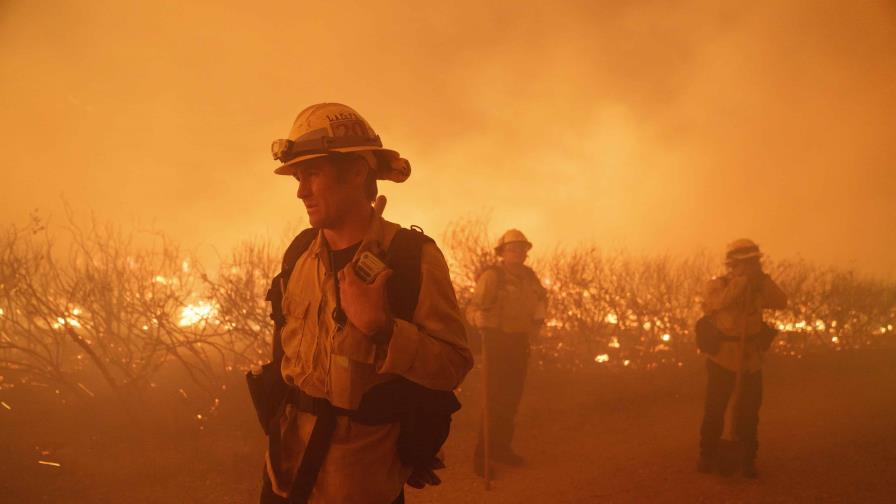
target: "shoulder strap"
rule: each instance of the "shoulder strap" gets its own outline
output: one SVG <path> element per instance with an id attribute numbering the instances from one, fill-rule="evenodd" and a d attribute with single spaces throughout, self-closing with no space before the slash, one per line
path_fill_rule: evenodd
<path id="1" fill-rule="evenodd" d="M 527 265 L 524 265 L 525 270 L 527 275 L 532 279 L 533 279 L 537 280 L 538 277 L 533 268 Z"/>
<path id="2" fill-rule="evenodd" d="M 408 321 L 412 320 L 418 302 L 421 286 L 421 270 L 423 246 L 427 243 L 435 243 L 432 239 L 416 228 L 400 228 L 393 238 L 388 249 L 386 261 L 388 265 L 394 272 L 387 284 L 387 293 L 391 308 L 396 317 Z"/>
<path id="3" fill-rule="evenodd" d="M 274 321 L 275 329 L 272 341 L 272 362 L 278 362 L 282 357 L 283 352 L 280 337 L 280 330 L 286 322 L 282 311 L 283 289 L 288 282 L 296 262 L 309 247 L 318 234 L 318 229 L 308 228 L 299 233 L 292 241 L 285 251 L 281 266 L 281 271 L 273 278 L 265 299 L 271 303 L 271 309 L 270 318 Z"/>
<path id="4" fill-rule="evenodd" d="M 290 244 L 285 251 L 281 267 L 281 274 L 283 277 L 284 284 L 288 281 L 293 268 L 298 260 L 310 246 L 318 235 L 320 230 L 313 228 L 308 228 L 299 233 Z"/>
<path id="5" fill-rule="evenodd" d="M 527 273 L 530 279 L 535 285 L 542 293 L 542 294 L 546 294 L 546 291 L 534 269 L 528 266 L 526 266 Z"/>

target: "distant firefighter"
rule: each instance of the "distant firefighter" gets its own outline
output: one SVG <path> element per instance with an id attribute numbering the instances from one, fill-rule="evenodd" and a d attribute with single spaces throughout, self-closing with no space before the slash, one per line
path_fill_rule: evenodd
<path id="1" fill-rule="evenodd" d="M 769 349 L 777 331 L 763 321 L 763 309 L 784 309 L 787 305 L 787 297 L 777 284 L 762 270 L 760 249 L 752 240 L 741 239 L 728 244 L 725 258 L 726 274 L 708 282 L 703 303 L 704 317 L 699 320 L 696 328 L 698 349 L 709 357 L 706 362 L 708 377 L 698 465 L 698 471 L 730 475 L 740 468 L 745 476 L 754 478 L 758 477 L 755 462 L 758 447 L 757 432 L 763 385 L 761 369 L 765 354 Z"/>
<path id="2" fill-rule="evenodd" d="M 403 182 L 410 175 L 410 165 L 394 151 L 383 148 L 380 138 L 354 109 L 332 102 L 307 107 L 296 119 L 288 139 L 274 141 L 273 156 L 281 163 L 274 173 L 294 177 L 311 226 L 299 234 L 285 252 L 281 271 L 274 279 L 268 295 L 275 324 L 272 362 L 247 376 L 253 401 L 269 442 L 262 487 L 261 504 L 326 503 L 390 504 L 404 502 L 404 484 L 419 488 L 441 482 L 433 471 L 442 466 L 438 453 L 448 434 L 451 416 L 460 406 L 454 392 L 474 363 L 445 259 L 434 241 L 418 230 L 403 228 L 382 218 L 384 199 L 378 198 L 377 179 Z"/>
<path id="3" fill-rule="evenodd" d="M 481 273 L 477 281 L 473 297 L 467 309 L 468 320 L 481 333 L 487 380 L 485 399 L 488 423 L 480 433 L 474 456 L 474 469 L 477 474 L 483 475 L 485 471 L 484 461 L 486 452 L 491 460 L 514 466 L 522 465 L 525 460 L 511 449 L 516 411 L 521 399 L 527 371 L 531 340 L 536 336 L 544 323 L 546 308 L 546 292 L 535 272 L 524 264 L 532 245 L 520 230 L 510 229 L 501 236 L 495 249 L 499 261 Z M 489 441 L 486 450 L 486 437 Z"/>

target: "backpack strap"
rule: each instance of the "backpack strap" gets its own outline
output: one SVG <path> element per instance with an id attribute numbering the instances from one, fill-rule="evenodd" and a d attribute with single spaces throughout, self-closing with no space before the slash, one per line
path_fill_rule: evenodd
<path id="1" fill-rule="evenodd" d="M 421 270 L 423 246 L 427 243 L 434 243 L 433 239 L 415 228 L 408 229 L 400 228 L 393 238 L 387 251 L 386 263 L 394 271 L 386 286 L 388 298 L 394 317 L 411 322 L 418 303 L 421 286 Z"/>
<path id="2" fill-rule="evenodd" d="M 284 282 L 288 281 L 288 278 L 297 261 L 312 244 L 319 234 L 319 230 L 315 228 L 307 228 L 297 235 L 290 244 L 284 254 L 281 268 L 281 272 L 285 272 Z"/>
<path id="3" fill-rule="evenodd" d="M 272 341 L 272 362 L 279 362 L 283 354 L 280 329 L 285 325 L 285 317 L 282 310 L 282 303 L 284 291 L 296 263 L 310 246 L 318 235 L 319 231 L 314 228 L 308 228 L 299 233 L 291 242 L 284 254 L 281 265 L 281 271 L 273 278 L 265 299 L 271 303 L 271 309 L 270 318 L 274 321 L 275 329 Z"/>

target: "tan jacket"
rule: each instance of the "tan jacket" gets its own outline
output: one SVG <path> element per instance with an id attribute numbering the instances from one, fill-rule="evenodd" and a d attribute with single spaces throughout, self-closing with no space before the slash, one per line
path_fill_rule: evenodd
<path id="1" fill-rule="evenodd" d="M 546 311 L 546 292 L 536 274 L 526 266 L 509 266 L 502 263 L 482 272 L 477 282 L 473 296 L 467 309 L 468 319 L 473 326 L 482 329 L 495 329 L 509 333 L 531 333 L 537 330 L 544 320 Z"/>
<path id="2" fill-rule="evenodd" d="M 328 269 L 326 243 L 320 234 L 297 262 L 285 291 L 283 306 L 286 322 L 282 330 L 284 354 L 281 371 L 287 383 L 298 385 L 306 394 L 327 399 L 337 407 L 356 410 L 365 391 L 397 374 L 434 390 L 454 390 L 472 367 L 473 362 L 445 259 L 435 244 L 424 244 L 421 261 L 421 291 L 412 322 L 396 319 L 391 341 L 385 346 L 377 346 L 349 322 L 341 331 L 331 317 L 335 303 L 333 278 Z M 412 470 L 399 462 L 396 445 L 399 429 L 398 423 L 383 425 L 361 425 L 340 415 L 328 452 L 309 501 L 313 503 L 389 503 L 397 497 Z M 289 407 L 281 421 L 282 457 L 281 466 L 283 474 L 295 474 L 316 418 Z M 375 215 L 358 252 L 386 250 L 399 227 Z M 275 492 L 285 497 L 293 482 L 276 480 L 268 459 L 268 470 Z"/>
<path id="3" fill-rule="evenodd" d="M 759 333 L 762 326 L 762 309 L 782 309 L 787 307 L 787 296 L 768 275 L 763 274 L 758 283 L 751 285 L 746 276 L 718 277 L 708 282 L 703 303 L 703 313 L 712 316 L 717 327 L 724 335 L 741 338 L 741 329 L 745 328 L 747 336 Z M 738 367 L 738 341 L 723 341 L 718 353 L 709 358 L 729 370 L 736 371 Z M 760 371 L 765 354 L 759 349 L 757 340 L 747 342 L 745 349 L 745 372 Z"/>

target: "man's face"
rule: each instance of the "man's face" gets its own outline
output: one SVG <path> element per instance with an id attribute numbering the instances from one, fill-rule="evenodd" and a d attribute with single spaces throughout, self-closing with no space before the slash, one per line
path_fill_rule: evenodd
<path id="1" fill-rule="evenodd" d="M 501 256 L 505 263 L 512 264 L 523 264 L 526 260 L 530 246 L 526 243 L 520 242 L 512 242 L 505 245 L 501 248 Z"/>
<path id="2" fill-rule="evenodd" d="M 730 261 L 726 263 L 727 268 L 730 274 L 737 275 L 752 275 L 762 271 L 761 262 L 757 259 L 745 259 L 747 260 Z"/>
<path id="3" fill-rule="evenodd" d="M 299 182 L 297 196 L 303 203 L 309 218 L 309 222 L 312 227 L 325 229 L 337 227 L 343 220 L 348 213 L 358 202 L 359 197 L 363 199 L 363 190 L 357 182 L 358 174 L 349 166 L 336 166 L 330 157 L 321 157 L 302 162 L 299 165 L 294 176 Z M 339 173 L 339 170 L 348 170 L 348 173 Z"/>

